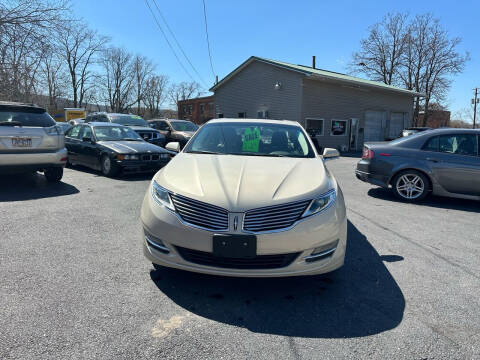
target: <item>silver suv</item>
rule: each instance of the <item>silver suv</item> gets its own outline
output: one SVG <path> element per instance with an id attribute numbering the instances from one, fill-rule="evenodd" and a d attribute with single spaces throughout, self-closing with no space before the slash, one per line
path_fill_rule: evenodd
<path id="1" fill-rule="evenodd" d="M 39 171 L 43 172 L 48 181 L 55 182 L 60 181 L 63 175 L 63 171 L 67 158 L 67 151 L 65 147 L 64 134 L 62 130 L 44 109 L 35 105 L 9 102 L 0 102 L 0 172 L 20 172 Z"/>

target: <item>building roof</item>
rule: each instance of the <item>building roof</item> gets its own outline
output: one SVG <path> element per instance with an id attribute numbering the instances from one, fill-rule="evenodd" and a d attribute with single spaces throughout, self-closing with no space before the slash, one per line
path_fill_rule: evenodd
<path id="1" fill-rule="evenodd" d="M 204 96 L 200 97 L 192 98 L 181 100 L 178 101 L 179 105 L 181 103 L 186 103 L 194 101 L 199 101 L 203 100 L 208 101 L 212 101 L 214 100 L 214 96 L 212 95 L 207 95 L 209 96 Z"/>
<path id="2" fill-rule="evenodd" d="M 423 94 L 413 91 L 401 88 L 376 81 L 368 80 L 344 74 L 321 69 L 314 68 L 302 65 L 297 65 L 270 59 L 252 56 L 244 62 L 211 88 L 210 91 L 214 91 L 224 84 L 247 66 L 254 61 L 258 61 L 289 70 L 301 73 L 314 80 L 329 80 L 358 86 L 373 87 L 381 90 L 392 91 L 412 96 L 424 96 Z"/>

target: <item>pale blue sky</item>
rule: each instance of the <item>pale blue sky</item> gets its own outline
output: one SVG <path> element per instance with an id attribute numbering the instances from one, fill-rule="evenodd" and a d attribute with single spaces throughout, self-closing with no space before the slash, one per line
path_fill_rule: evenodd
<path id="1" fill-rule="evenodd" d="M 453 111 L 469 107 L 473 87 L 480 86 L 480 28 L 478 21 L 480 14 L 480 1 L 453 1 L 385 1 L 326 1 L 220 0 L 206 0 L 209 30 L 214 70 L 220 79 L 249 57 L 253 55 L 299 64 L 311 65 L 311 55 L 316 55 L 318 67 L 333 71 L 344 72 L 353 51 L 357 49 L 361 38 L 366 35 L 368 26 L 378 21 L 388 12 L 407 11 L 413 14 L 431 12 L 446 26 L 452 36 L 460 36 L 463 40 L 459 50 L 470 52 L 471 59 L 462 75 L 455 77 L 447 102 L 449 109 Z M 91 27 L 112 38 L 112 43 L 149 57 L 157 64 L 157 71 L 168 76 L 175 82 L 190 80 L 176 60 L 153 20 L 144 0 L 78 0 L 73 2 L 77 17 L 83 17 Z M 186 53 L 206 83 L 210 86 L 214 80 L 210 67 L 204 29 L 202 0 L 180 0 L 174 1 L 156 0 L 159 7 Z M 178 50 L 177 52 L 190 73 L 200 82 Z"/>

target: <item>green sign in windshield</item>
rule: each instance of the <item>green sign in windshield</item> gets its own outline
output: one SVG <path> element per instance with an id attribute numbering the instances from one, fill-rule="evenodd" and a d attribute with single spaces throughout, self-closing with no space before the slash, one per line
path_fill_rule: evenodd
<path id="1" fill-rule="evenodd" d="M 258 127 L 248 127 L 244 132 L 242 136 L 242 151 L 245 152 L 258 152 L 259 150 L 260 138 L 260 131 Z"/>

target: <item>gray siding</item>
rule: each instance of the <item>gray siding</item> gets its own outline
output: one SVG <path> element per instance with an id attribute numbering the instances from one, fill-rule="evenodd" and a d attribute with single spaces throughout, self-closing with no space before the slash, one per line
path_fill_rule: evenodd
<path id="1" fill-rule="evenodd" d="M 218 117 L 218 113 L 223 113 L 225 118 L 230 117 L 236 118 L 240 112 L 246 112 L 248 118 L 257 118 L 257 112 L 268 110 L 270 119 L 285 119 L 299 121 L 301 120 L 302 89 L 302 74 L 286 70 L 266 64 L 262 62 L 254 61 L 215 91 L 215 117 Z M 273 87 L 279 81 L 282 85 L 281 89 L 277 90 Z"/>
<path id="2" fill-rule="evenodd" d="M 346 120 L 353 118 L 358 118 L 360 122 L 360 128 L 364 128 L 365 118 L 365 112 L 369 110 L 386 112 L 386 121 L 384 131 L 385 136 L 388 136 L 388 132 L 391 113 L 396 112 L 401 112 L 406 114 L 406 120 L 408 125 L 411 121 L 413 108 L 413 97 L 392 92 L 380 91 L 373 89 L 360 89 L 323 81 L 307 79 L 305 78 L 303 82 L 303 99 L 301 115 L 302 120 L 301 122 L 305 127 L 305 119 L 310 117 L 324 119 L 324 136 L 318 136 L 317 139 L 321 147 L 339 147 L 344 144 L 349 145 L 349 136 L 330 136 L 331 119 Z M 358 142 L 360 146 L 363 141 L 363 137 L 360 131 Z"/>

